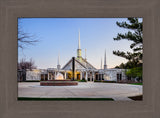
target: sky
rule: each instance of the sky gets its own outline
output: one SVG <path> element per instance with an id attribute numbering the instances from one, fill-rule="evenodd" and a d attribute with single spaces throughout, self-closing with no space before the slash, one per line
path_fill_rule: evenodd
<path id="1" fill-rule="evenodd" d="M 113 52 L 114 50 L 127 51 L 133 52 L 130 48 L 131 41 L 125 40 L 116 41 L 112 40 L 117 36 L 118 33 L 125 33 L 129 31 L 116 25 L 116 21 L 120 22 L 127 21 L 127 18 L 22 18 L 17 20 L 20 26 L 22 31 L 29 34 L 34 36 L 35 39 L 40 41 L 33 45 L 29 45 L 22 50 L 21 48 L 18 48 L 18 60 L 25 58 L 26 60 L 33 59 L 38 69 L 56 68 L 57 66 L 58 55 L 60 55 L 60 64 L 62 68 L 72 57 L 77 57 L 78 39 L 79 30 L 80 32 L 80 37 L 82 53 L 82 57 L 85 57 L 85 48 L 86 52 L 87 61 L 99 70 L 101 66 L 101 58 L 104 65 L 104 54 L 106 49 L 106 60 L 108 68 L 112 68 L 123 63 L 127 62 L 127 60 L 121 57 L 114 55 Z"/>

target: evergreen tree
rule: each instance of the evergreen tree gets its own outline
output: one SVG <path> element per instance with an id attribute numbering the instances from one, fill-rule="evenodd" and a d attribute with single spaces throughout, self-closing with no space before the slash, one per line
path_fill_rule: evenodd
<path id="1" fill-rule="evenodd" d="M 143 31 L 142 33 L 143 29 L 143 22 L 141 22 L 137 19 L 139 18 L 128 18 L 128 21 L 130 22 L 116 22 L 116 23 L 118 26 L 129 30 L 128 32 L 124 34 L 118 33 L 116 38 L 113 39 L 117 41 L 124 39 L 129 40 L 127 41 L 131 41 L 133 42 L 130 46 L 130 48 L 134 51 L 132 52 L 128 52 L 118 51 L 120 50 L 116 51 L 113 51 L 113 55 L 114 54 L 118 56 L 120 56 L 127 59 L 128 61 L 129 59 L 128 64 L 130 63 L 134 63 L 134 67 L 135 66 L 135 62 L 137 66 L 142 65 L 143 61 L 142 63 L 143 51 Z"/>

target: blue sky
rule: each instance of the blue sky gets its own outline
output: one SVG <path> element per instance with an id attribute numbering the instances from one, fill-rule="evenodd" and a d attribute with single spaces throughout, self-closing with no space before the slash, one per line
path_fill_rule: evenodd
<path id="1" fill-rule="evenodd" d="M 132 51 L 129 47 L 132 42 L 125 40 L 118 41 L 114 41 L 113 38 L 117 36 L 117 33 L 124 33 L 128 31 L 127 29 L 120 28 L 116 25 L 116 21 L 122 22 L 123 21 L 127 21 L 127 18 L 22 18 L 20 21 L 20 25 L 23 31 L 32 35 L 40 41 L 34 45 L 30 45 L 22 50 L 19 47 L 18 52 L 18 59 L 25 58 L 28 60 L 31 58 L 35 61 L 35 65 L 39 68 L 43 69 L 50 68 L 56 68 L 57 64 L 58 54 L 60 55 L 60 63 L 62 68 L 73 56 L 77 57 L 78 39 L 78 31 L 80 30 L 81 47 L 82 51 L 82 57 L 86 56 L 85 55 L 85 48 L 87 51 L 87 59 L 89 63 L 90 63 L 98 69 L 100 68 L 101 62 L 101 57 L 104 63 L 104 53 L 106 48 L 107 64 L 108 68 L 112 68 L 118 65 L 127 61 L 126 59 L 113 55 L 113 50 Z"/>

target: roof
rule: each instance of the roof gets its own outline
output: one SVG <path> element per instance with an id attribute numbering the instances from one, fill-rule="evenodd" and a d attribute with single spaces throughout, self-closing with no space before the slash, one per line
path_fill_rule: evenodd
<path id="1" fill-rule="evenodd" d="M 82 61 L 79 61 L 76 57 L 75 60 L 75 65 L 76 69 L 97 69 L 89 63 L 89 62 L 82 58 Z M 64 66 L 62 69 L 67 70 L 71 70 L 72 68 L 72 59 L 70 59 Z"/>

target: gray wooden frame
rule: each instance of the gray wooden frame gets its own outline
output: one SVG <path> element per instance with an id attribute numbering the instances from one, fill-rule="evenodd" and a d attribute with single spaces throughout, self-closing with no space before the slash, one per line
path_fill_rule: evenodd
<path id="1" fill-rule="evenodd" d="M 158 0 L 0 0 L 0 118 L 98 118 L 96 117 L 103 118 L 160 118 L 160 111 L 159 113 L 160 106 L 160 91 L 160 73 L 159 69 L 160 65 L 160 54 L 159 50 L 160 38 L 159 40 L 160 34 L 160 1 Z M 99 101 L 17 101 L 17 35 L 17 17 L 92 17 L 96 18 L 103 17 L 143 17 L 144 23 L 144 65 L 143 69 L 144 87 L 143 91 L 144 95 L 144 100 L 142 101 L 131 102 Z"/>

